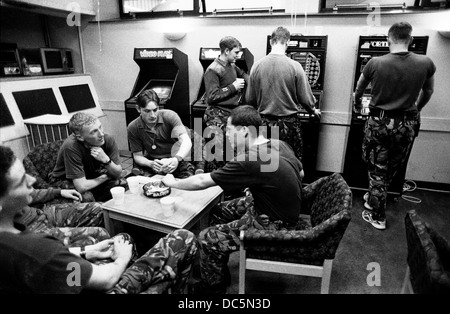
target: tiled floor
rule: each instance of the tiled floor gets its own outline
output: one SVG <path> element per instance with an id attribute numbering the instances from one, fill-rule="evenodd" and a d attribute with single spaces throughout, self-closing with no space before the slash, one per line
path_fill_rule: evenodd
<path id="1" fill-rule="evenodd" d="M 123 170 L 127 170 L 131 172 L 131 171 L 133 167 L 133 161 L 131 156 L 129 152 L 123 151 L 122 153 L 122 150 L 120 155 L 121 161 L 121 163 Z"/>

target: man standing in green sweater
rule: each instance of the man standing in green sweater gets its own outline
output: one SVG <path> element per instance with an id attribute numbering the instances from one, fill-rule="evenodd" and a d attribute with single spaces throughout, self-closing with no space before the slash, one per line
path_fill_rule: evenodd
<path id="1" fill-rule="evenodd" d="M 214 169 L 207 169 L 210 171 L 222 167 L 226 162 L 226 154 L 224 153 L 225 133 L 226 124 L 231 111 L 238 106 L 241 99 L 244 96 L 242 92 L 248 79 L 248 74 L 234 64 L 239 58 L 242 47 L 240 42 L 236 38 L 229 36 L 222 38 L 219 44 L 221 52 L 220 56 L 214 60 L 206 70 L 204 75 L 204 79 L 206 94 L 206 99 L 208 106 L 205 111 L 204 118 L 205 124 L 215 136 L 210 138 L 214 139 L 213 146 L 215 150 L 213 160 L 207 156 L 207 161 L 213 161 L 207 165 L 213 165 Z M 204 137 L 209 137 L 208 132 L 206 132 Z"/>

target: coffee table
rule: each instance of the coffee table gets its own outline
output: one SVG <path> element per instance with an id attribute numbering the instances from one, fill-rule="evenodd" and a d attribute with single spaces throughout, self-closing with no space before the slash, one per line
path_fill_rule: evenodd
<path id="1" fill-rule="evenodd" d="M 160 203 L 160 198 L 152 198 L 146 197 L 143 193 L 143 185 L 154 180 L 161 180 L 164 176 L 157 175 L 152 177 L 138 176 L 140 180 L 139 194 L 133 194 L 126 190 L 123 204 L 117 204 L 114 200 L 110 200 L 102 204 L 105 226 L 108 231 L 111 235 L 115 235 L 114 226 L 111 220 L 117 220 L 139 226 L 159 232 L 168 233 L 180 228 L 189 229 L 199 222 L 200 231 L 208 226 L 208 214 L 212 207 L 223 200 L 223 191 L 220 187 L 216 186 L 204 190 L 194 191 L 187 191 L 172 188 L 169 196 L 180 197 L 182 200 L 176 203 L 174 215 L 165 218 Z"/>

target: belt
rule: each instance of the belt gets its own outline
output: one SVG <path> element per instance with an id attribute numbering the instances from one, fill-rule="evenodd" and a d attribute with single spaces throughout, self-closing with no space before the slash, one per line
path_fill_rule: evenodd
<path id="1" fill-rule="evenodd" d="M 404 119 L 413 119 L 417 117 L 417 111 L 412 111 L 392 110 L 385 110 L 377 108 L 370 108 L 370 110 L 369 115 L 372 117 L 379 118 Z"/>
<path id="2" fill-rule="evenodd" d="M 295 113 L 290 115 L 284 116 L 277 116 L 265 114 L 260 114 L 261 117 L 267 118 L 272 120 L 276 120 L 288 118 L 295 117 L 300 117 L 300 113 Z"/>

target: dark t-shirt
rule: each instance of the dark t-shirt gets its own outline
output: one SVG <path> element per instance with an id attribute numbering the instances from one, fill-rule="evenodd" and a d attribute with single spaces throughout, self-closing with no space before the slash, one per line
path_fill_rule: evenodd
<path id="1" fill-rule="evenodd" d="M 231 191 L 240 190 L 249 187 L 254 199 L 255 208 L 259 213 L 268 215 L 274 220 L 280 220 L 295 224 L 298 220 L 301 209 L 301 204 L 302 194 L 300 173 L 302 169 L 302 165 L 292 150 L 285 142 L 272 139 L 267 143 L 262 145 L 252 146 L 248 152 L 240 155 L 226 164 L 224 167 L 211 173 L 211 179 L 225 191 Z"/>
<path id="2" fill-rule="evenodd" d="M 96 178 L 101 175 L 99 172 L 105 167 L 102 163 L 94 158 L 90 154 L 90 149 L 85 147 L 84 142 L 78 141 L 72 133 L 64 142 L 58 154 L 57 161 L 52 175 L 57 178 L 61 177 L 72 180 L 81 178 L 92 179 Z M 105 144 L 101 146 L 104 151 L 111 159 L 116 164 L 120 164 L 119 149 L 114 139 L 106 133 L 105 135 Z"/>
<path id="3" fill-rule="evenodd" d="M 417 111 L 417 107 L 415 103 L 423 86 L 425 81 L 434 75 L 436 68 L 433 62 L 429 57 L 409 52 L 404 52 L 400 53 L 392 53 L 371 59 L 364 68 L 363 73 L 364 77 L 372 83 L 372 96 L 370 107 L 376 107 L 385 110 L 394 110 Z"/>
<path id="4" fill-rule="evenodd" d="M 38 233 L 24 232 L 17 234 L 1 232 L 0 237 L 0 291 L 3 293 L 36 293 L 40 294 L 55 293 L 61 294 L 65 293 L 70 294 L 80 293 L 88 282 L 93 270 L 91 263 L 73 254 L 57 239 L 51 236 Z"/>
<path id="5" fill-rule="evenodd" d="M 127 130 L 130 147 L 132 153 L 143 152 L 145 157 L 150 160 L 173 157 L 178 152 L 180 145 L 178 142 L 178 138 L 183 134 L 187 134 L 186 128 L 183 124 L 177 113 L 171 110 L 164 109 L 158 111 L 157 121 L 154 129 L 149 129 L 140 116 L 129 124 Z"/>

